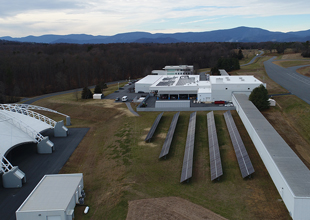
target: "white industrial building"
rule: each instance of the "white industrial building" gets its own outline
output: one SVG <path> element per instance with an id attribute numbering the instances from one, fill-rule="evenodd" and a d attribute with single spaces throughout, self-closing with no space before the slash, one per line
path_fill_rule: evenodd
<path id="1" fill-rule="evenodd" d="M 266 119 L 248 98 L 245 94 L 233 94 L 233 102 L 240 117 L 259 154 L 267 169 L 282 199 L 288 210 L 291 217 L 295 220 L 306 220 L 310 219 L 310 171 L 306 166 Z"/>
<path id="2" fill-rule="evenodd" d="M 220 100 L 227 101 L 232 101 L 232 94 L 238 92 L 249 94 L 251 93 L 253 89 L 264 83 L 257 79 L 253 76 L 210 76 L 208 81 L 201 81 L 199 75 L 176 75 L 172 76 L 164 75 L 149 75 L 135 83 L 135 92 L 143 92 L 147 93 L 156 94 L 163 99 L 189 99 L 193 98 L 198 100 L 196 101 L 207 102 L 212 102 Z"/>
<path id="3" fill-rule="evenodd" d="M 189 65 L 180 65 L 178 66 L 166 66 L 162 69 L 164 70 L 153 70 L 152 73 L 154 75 L 192 75 L 194 72 L 194 67 Z"/>
<path id="4" fill-rule="evenodd" d="M 83 203 L 85 194 L 83 190 L 83 173 L 78 173 L 76 174 L 67 174 L 45 175 L 26 199 L 18 209 L 16 212 L 16 219 L 19 220 L 70 220 L 74 219 L 74 209 L 76 204 Z"/>

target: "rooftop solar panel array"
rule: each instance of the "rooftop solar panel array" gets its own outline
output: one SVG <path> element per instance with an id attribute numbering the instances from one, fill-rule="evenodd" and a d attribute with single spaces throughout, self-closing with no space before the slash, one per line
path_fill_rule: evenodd
<path id="1" fill-rule="evenodd" d="M 194 148 L 195 131 L 196 123 L 196 112 L 195 112 L 190 115 L 188 130 L 186 144 L 183 162 L 181 177 L 180 182 L 183 182 L 187 180 L 192 177 L 193 160 Z"/>
<path id="2" fill-rule="evenodd" d="M 173 118 L 169 129 L 164 143 L 160 154 L 159 158 L 165 157 L 169 152 L 172 140 L 176 126 L 179 116 L 180 112 L 179 112 L 175 114 Z"/>
<path id="3" fill-rule="evenodd" d="M 170 86 L 174 84 L 177 77 L 165 77 L 167 78 L 163 78 L 156 86 Z"/>
<path id="4" fill-rule="evenodd" d="M 220 154 L 218 141 L 215 124 L 213 111 L 211 111 L 211 112 L 207 114 L 208 130 L 209 145 L 210 163 L 211 177 L 211 181 L 212 181 L 218 178 L 223 175 L 222 165 L 221 160 Z"/>
<path id="5" fill-rule="evenodd" d="M 224 112 L 224 116 L 226 123 L 231 139 L 236 155 L 241 173 L 243 178 L 244 178 L 254 173 L 254 169 L 246 150 L 242 140 L 235 124 L 231 115 L 230 111 Z"/>
<path id="6" fill-rule="evenodd" d="M 162 116 L 164 112 L 162 112 L 162 113 L 158 115 L 153 124 L 150 130 L 145 139 L 145 141 L 150 141 L 150 140 L 155 132 L 156 129 Z"/>

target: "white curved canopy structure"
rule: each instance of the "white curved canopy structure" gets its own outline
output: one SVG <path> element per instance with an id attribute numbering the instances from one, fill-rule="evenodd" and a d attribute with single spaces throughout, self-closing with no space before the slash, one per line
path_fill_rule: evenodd
<path id="1" fill-rule="evenodd" d="M 69 117 L 68 115 L 58 112 L 52 109 L 47 108 L 39 106 L 26 104 L 1 104 L 0 109 L 3 108 L 17 108 L 26 109 L 39 110 L 51 112 L 61 115 L 66 116 L 64 117 Z"/>
<path id="2" fill-rule="evenodd" d="M 47 111 L 59 114 L 67 117 L 67 122 L 70 121 L 70 117 L 66 115 L 53 110 L 37 106 L 17 104 L 0 104 L 0 173 L 3 173 L 2 179 L 4 188 L 12 188 L 21 187 L 22 183 L 26 181 L 24 173 L 16 167 L 13 166 L 4 156 L 15 146 L 26 143 L 38 143 L 37 146 L 38 153 L 51 153 L 54 149 L 54 144 L 50 141 L 48 137 L 44 137 L 39 133 L 48 129 L 54 129 L 54 137 L 64 137 L 68 135 L 68 129 L 64 126 L 63 121 L 57 122 L 52 119 L 29 109 L 33 109 Z"/>

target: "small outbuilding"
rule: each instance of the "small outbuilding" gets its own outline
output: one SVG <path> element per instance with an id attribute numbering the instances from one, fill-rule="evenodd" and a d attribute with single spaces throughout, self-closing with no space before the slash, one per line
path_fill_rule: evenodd
<path id="1" fill-rule="evenodd" d="M 276 101 L 274 99 L 270 99 L 270 97 L 268 100 L 270 104 L 270 106 L 276 106 Z"/>
<path id="2" fill-rule="evenodd" d="M 103 99 L 104 97 L 105 96 L 101 93 L 102 94 L 93 94 L 93 99 Z"/>
<path id="3" fill-rule="evenodd" d="M 84 200 L 85 194 L 83 190 L 83 173 L 78 173 L 76 174 L 67 174 L 45 175 L 18 209 L 16 212 L 16 219 L 19 220 L 70 220 L 74 219 L 74 209 L 76 204 L 83 204 Z"/>

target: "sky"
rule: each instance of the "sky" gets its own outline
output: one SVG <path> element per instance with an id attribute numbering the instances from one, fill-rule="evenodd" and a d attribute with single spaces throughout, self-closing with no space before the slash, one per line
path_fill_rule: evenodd
<path id="1" fill-rule="evenodd" d="M 109 36 L 121 33 L 141 31 L 156 33 L 199 32 L 233 28 L 241 26 L 254 27 L 265 29 L 271 31 L 279 31 L 283 32 L 309 30 L 310 28 L 310 0 L 205 0 L 86 0 L 0 0 L 0 36 L 23 37 L 31 35 L 38 36 L 46 34 L 57 34 L 61 35 L 72 34 L 84 34 Z"/>

